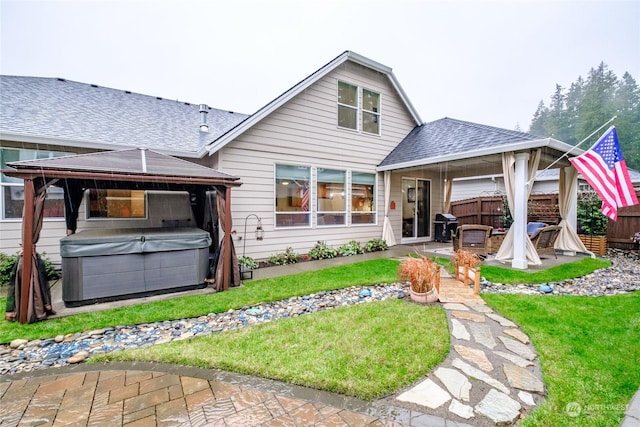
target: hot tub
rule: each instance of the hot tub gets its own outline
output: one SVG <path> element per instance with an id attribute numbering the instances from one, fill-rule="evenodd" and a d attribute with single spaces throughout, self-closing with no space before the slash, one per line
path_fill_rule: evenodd
<path id="1" fill-rule="evenodd" d="M 209 248 L 211 240 L 208 232 L 196 228 L 138 228 L 134 229 L 99 229 L 85 230 L 60 239 L 60 251 L 62 259 L 62 295 L 65 306 L 75 306 L 110 300 L 122 299 L 203 287 L 209 266 Z"/>

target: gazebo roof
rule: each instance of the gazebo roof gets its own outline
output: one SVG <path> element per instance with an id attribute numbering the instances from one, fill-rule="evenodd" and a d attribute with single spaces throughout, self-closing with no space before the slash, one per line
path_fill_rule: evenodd
<path id="1" fill-rule="evenodd" d="M 237 186 L 242 185 L 237 177 L 220 172 L 211 168 L 146 149 L 129 149 L 125 150 L 110 151 L 45 159 L 11 162 L 6 165 L 12 168 L 2 171 L 7 175 L 21 178 L 36 177 L 83 180 L 108 181 L 120 181 L 163 184 L 200 185 L 214 185 Z"/>

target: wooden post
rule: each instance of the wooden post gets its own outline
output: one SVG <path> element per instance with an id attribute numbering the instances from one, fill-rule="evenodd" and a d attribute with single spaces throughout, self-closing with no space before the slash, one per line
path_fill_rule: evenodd
<path id="1" fill-rule="evenodd" d="M 19 311 L 19 321 L 22 325 L 28 322 L 29 291 L 32 271 L 32 255 L 34 250 L 33 239 L 34 200 L 34 184 L 33 179 L 24 179 L 24 208 L 22 234 L 22 272 L 20 292 Z"/>
<path id="2" fill-rule="evenodd" d="M 225 209 L 226 213 L 225 230 L 224 249 L 226 258 L 223 262 L 223 291 L 228 290 L 233 272 L 232 269 L 231 239 L 232 225 L 231 200 L 231 188 L 226 186 L 225 193 Z"/>

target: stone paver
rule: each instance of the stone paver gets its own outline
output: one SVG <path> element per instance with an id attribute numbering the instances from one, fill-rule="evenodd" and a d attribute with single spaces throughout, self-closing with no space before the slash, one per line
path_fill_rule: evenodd
<path id="1" fill-rule="evenodd" d="M 466 423 L 479 426 L 510 425 L 537 406 L 544 397 L 545 389 L 541 376 L 536 354 L 527 335 L 520 330 L 515 323 L 494 312 L 479 296 L 473 294 L 471 288 L 452 280 L 441 281 L 441 299 L 450 323 L 452 351 L 428 379 L 402 394 L 397 398 L 411 396 L 409 401 L 417 405 L 425 405 L 426 399 L 432 399 L 434 391 L 441 397 L 439 402 L 451 395 L 450 404 L 435 407 L 440 411 L 446 407 L 446 418 L 458 423 Z"/>

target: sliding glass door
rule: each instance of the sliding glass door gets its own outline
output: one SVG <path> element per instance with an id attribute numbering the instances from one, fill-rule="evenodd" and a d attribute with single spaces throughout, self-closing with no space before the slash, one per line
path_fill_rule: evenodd
<path id="1" fill-rule="evenodd" d="M 430 237 L 430 225 L 429 221 L 430 215 L 430 181 L 417 178 L 402 178 L 402 192 L 403 196 L 402 211 L 402 238 L 407 239 L 416 239 Z"/>

